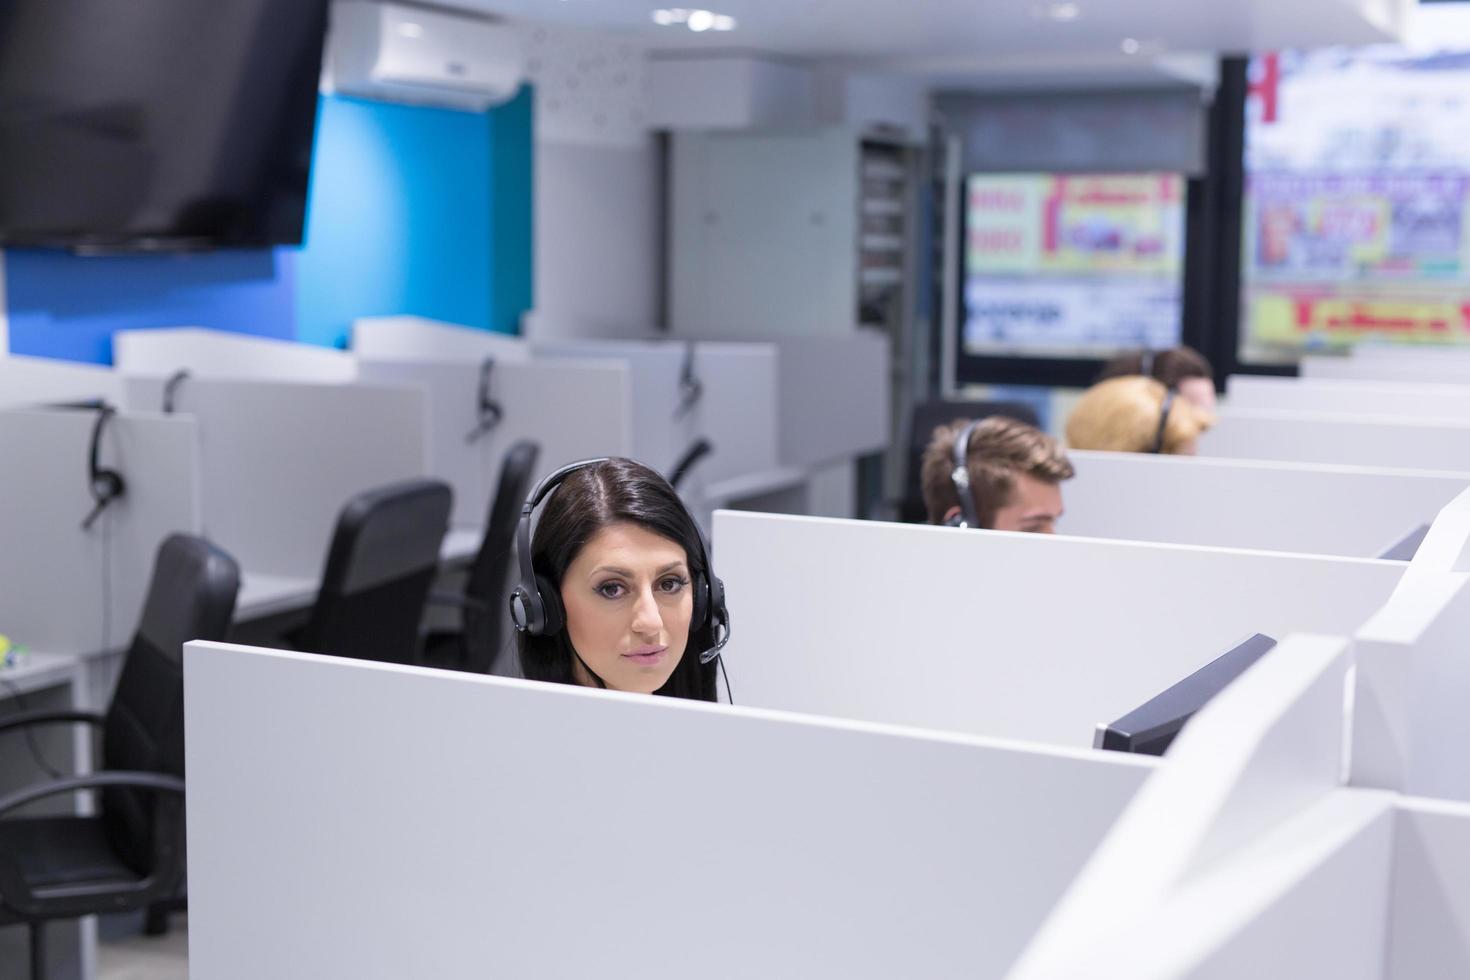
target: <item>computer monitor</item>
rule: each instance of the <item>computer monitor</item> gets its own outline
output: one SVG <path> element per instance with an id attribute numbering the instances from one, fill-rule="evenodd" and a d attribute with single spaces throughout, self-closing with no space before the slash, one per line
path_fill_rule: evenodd
<path id="1" fill-rule="evenodd" d="M 1277 644 L 1275 638 L 1257 633 L 1234 645 L 1200 669 L 1111 724 L 1098 724 L 1093 747 L 1102 749 L 1159 756 L 1163 755 L 1186 722 L 1218 693 Z"/>
<path id="2" fill-rule="evenodd" d="M 1431 527 L 1427 524 L 1422 524 L 1409 531 L 1390 545 L 1376 557 L 1380 559 L 1399 561 L 1412 561 Z"/>

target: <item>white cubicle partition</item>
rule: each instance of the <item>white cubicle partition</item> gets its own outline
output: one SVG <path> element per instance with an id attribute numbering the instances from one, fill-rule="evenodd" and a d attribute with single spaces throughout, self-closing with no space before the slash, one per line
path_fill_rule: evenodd
<path id="1" fill-rule="evenodd" d="M 311 344 L 202 328 L 179 327 L 117 331 L 113 337 L 114 362 L 119 372 L 132 376 L 165 377 L 186 369 L 193 378 L 242 379 L 301 382 L 342 383 L 356 379 L 356 359 L 347 352 Z"/>
<path id="2" fill-rule="evenodd" d="M 479 361 L 491 356 L 498 362 L 530 360 L 530 347 L 522 338 L 493 331 L 477 329 L 414 316 L 364 317 L 354 321 L 352 327 L 352 351 L 358 358 L 382 361 L 405 360 L 447 361 L 470 360 Z"/>
<path id="3" fill-rule="evenodd" d="M 1403 797 L 1398 801 L 1393 850 L 1394 865 L 1388 916 L 1388 954 L 1384 980 L 1423 980 L 1429 978 L 1470 976 L 1470 853 L 1470 805 Z"/>
<path id="4" fill-rule="evenodd" d="M 464 527 L 483 527 L 506 452 L 515 441 L 528 438 L 540 447 L 537 478 L 569 462 L 594 456 L 634 454 L 632 406 L 633 374 L 626 365 L 614 362 L 547 361 L 497 362 L 491 372 L 490 394 L 504 413 L 495 427 L 470 439 L 478 424 L 480 365 L 470 361 L 380 360 L 360 360 L 361 379 L 417 386 L 424 392 L 429 410 L 429 472 L 451 484 L 455 491 L 454 524 Z"/>
<path id="5" fill-rule="evenodd" d="M 1470 384 L 1470 363 L 1462 358 L 1426 354 L 1421 357 L 1408 356 L 1387 358 L 1350 356 L 1308 355 L 1300 360 L 1300 377 L 1307 379 L 1346 379 L 1420 383 Z"/>
<path id="6" fill-rule="evenodd" d="M 0 355 L 0 408 L 20 407 L 68 401 L 103 400 L 115 405 L 121 404 L 123 397 L 122 379 L 114 371 L 98 365 L 77 363 L 55 359 L 12 355 Z"/>
<path id="7" fill-rule="evenodd" d="M 1068 751 L 658 698 L 193 642 L 186 651 L 191 973 L 214 980 L 535 977 L 745 978 L 776 977 L 996 977 L 1009 964 L 1154 765 L 1134 757 Z"/>
<path id="8" fill-rule="evenodd" d="M 850 461 L 855 457 L 886 450 L 890 441 L 892 379 L 888 338 L 876 332 L 860 331 L 850 338 L 832 337 L 793 338 L 774 340 L 778 349 L 781 416 L 780 460 L 785 464 L 814 467 Z"/>
<path id="9" fill-rule="evenodd" d="M 1199 437 L 1199 456 L 1466 472 L 1470 470 L 1470 419 L 1411 419 L 1395 416 L 1256 411 L 1230 408 L 1219 412 L 1215 426 Z"/>
<path id="10" fill-rule="evenodd" d="M 317 580 L 325 564 L 327 547 L 341 507 L 355 494 L 387 483 L 427 475 L 426 413 L 424 393 L 409 387 L 211 380 L 193 378 L 179 389 L 177 411 L 197 421 L 200 452 L 200 480 L 204 528 L 214 542 L 233 554 L 248 574 Z"/>
<path id="11" fill-rule="evenodd" d="M 1393 827 L 1392 803 L 1387 794 L 1339 791 L 1343 742 L 1343 693 L 1351 658 L 1345 638 L 1292 635 L 1191 720 L 1169 751 L 1169 761 L 1136 796 L 1008 976 L 1010 980 L 1076 980 L 1120 976 L 1135 980 L 1313 976 L 1377 980 L 1386 950 L 1385 914 Z"/>
<path id="12" fill-rule="evenodd" d="M 0 410 L 0 459 L 6 462 L 0 521 L 0 632 L 31 649 L 63 653 L 92 653 L 124 647 L 135 630 L 157 548 L 170 533 L 200 531 L 195 424 L 190 419 L 122 413 L 110 419 L 102 431 L 100 463 L 122 474 L 127 492 L 86 530 L 80 525 L 94 507 L 88 480 L 89 451 L 97 413 L 83 410 Z"/>
<path id="13" fill-rule="evenodd" d="M 1470 475 L 1318 464 L 1076 451 L 1069 452 L 1077 476 L 1064 485 L 1065 514 L 1058 529 L 1069 535 L 1179 544 L 1247 548 L 1364 558 L 1376 557 L 1414 528 L 1431 523 L 1442 508 L 1470 485 Z"/>
<path id="14" fill-rule="evenodd" d="M 634 376 L 634 432 L 638 458 L 666 474 L 683 454 L 700 436 L 709 440 L 714 451 L 696 467 L 699 479 L 707 483 L 774 471 L 778 466 L 778 355 L 771 344 L 695 343 L 692 367 L 701 389 L 698 399 L 686 405 L 682 382 L 689 348 L 685 343 L 563 340 L 538 342 L 533 346 L 538 358 L 610 359 L 627 363 Z"/>
<path id="15" fill-rule="evenodd" d="M 734 631 L 725 658 L 737 699 L 741 704 L 1075 746 L 1090 745 L 1096 722 L 1114 720 L 1200 667 L 1251 632 L 1278 637 L 1298 630 L 1348 635 L 1387 599 L 1404 570 L 1404 563 L 879 523 L 721 512 L 714 522 L 715 565 L 726 586 Z"/>
<path id="16" fill-rule="evenodd" d="M 1428 384 L 1358 380 L 1281 378 L 1234 375 L 1227 382 L 1227 404 L 1230 409 L 1278 412 L 1301 412 L 1355 415 L 1397 416 L 1434 419 L 1470 419 L 1470 385 Z"/>

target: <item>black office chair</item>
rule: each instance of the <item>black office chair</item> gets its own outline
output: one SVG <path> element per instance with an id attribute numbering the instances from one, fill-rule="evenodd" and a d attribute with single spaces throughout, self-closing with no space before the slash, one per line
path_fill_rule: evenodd
<path id="1" fill-rule="evenodd" d="M 495 667 L 500 651 L 500 640 L 507 611 L 507 590 L 520 511 L 532 485 L 540 449 L 535 442 L 520 439 L 505 454 L 496 491 L 489 508 L 484 534 L 461 595 L 432 592 L 431 603 L 456 607 L 461 611 L 461 631 L 431 631 L 425 642 L 425 664 L 487 674 Z"/>
<path id="2" fill-rule="evenodd" d="M 1022 403 L 995 401 L 933 400 L 917 404 L 911 413 L 906 456 L 905 488 L 897 509 L 897 520 L 908 523 L 926 523 L 927 514 L 923 499 L 921 478 L 922 456 L 937 427 L 950 424 L 958 419 L 979 419 L 995 416 L 1007 417 L 1035 426 L 1039 425 L 1038 417 L 1032 408 Z"/>
<path id="3" fill-rule="evenodd" d="M 56 779 L 0 797 L 0 924 L 27 923 L 31 936 L 31 975 L 34 980 L 45 978 L 45 925 L 52 920 L 137 910 L 174 899 L 184 876 L 184 732 L 182 646 L 191 639 L 222 640 L 232 618 L 241 575 L 234 559 L 202 538 L 179 534 L 166 538 L 158 550 L 139 626 L 128 650 L 119 682 L 105 716 L 79 711 L 28 711 L 0 721 L 0 733 L 40 724 L 85 723 L 102 728 L 102 772 Z M 47 797 L 100 788 L 99 815 L 15 817 L 13 812 Z"/>
<path id="4" fill-rule="evenodd" d="M 302 651 L 408 665 L 419 660 L 419 626 L 438 565 L 452 505 L 452 488 L 439 480 L 413 479 L 370 490 L 353 497 L 341 511 L 329 549 L 320 590 L 305 627 L 291 637 L 292 644 Z"/>

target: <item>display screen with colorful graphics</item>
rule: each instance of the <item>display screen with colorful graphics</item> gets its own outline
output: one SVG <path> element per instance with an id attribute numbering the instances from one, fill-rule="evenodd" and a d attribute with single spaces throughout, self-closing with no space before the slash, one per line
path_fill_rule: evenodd
<path id="1" fill-rule="evenodd" d="M 1133 347 L 1165 348 L 1179 343 L 1182 290 L 1185 181 L 1178 174 L 977 174 L 967 178 L 966 201 L 963 354 L 1103 358 Z"/>
<path id="2" fill-rule="evenodd" d="M 1470 53 L 1411 53 L 1395 46 L 1267 54 L 1252 60 L 1247 104 L 1240 358 L 1245 363 L 1289 362 L 1305 351 L 1344 348 L 1365 338 L 1410 343 L 1470 343 L 1470 240 L 1466 210 L 1470 176 Z"/>

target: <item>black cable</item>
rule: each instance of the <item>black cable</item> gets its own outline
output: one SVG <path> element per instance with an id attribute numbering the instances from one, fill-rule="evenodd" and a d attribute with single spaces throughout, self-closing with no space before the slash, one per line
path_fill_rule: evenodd
<path id="1" fill-rule="evenodd" d="M 102 629 L 102 639 L 99 652 L 105 654 L 110 652 L 110 619 L 112 591 L 111 556 L 112 523 L 108 515 L 103 515 L 101 532 L 102 554 L 102 581 L 101 585 L 102 601 L 101 617 Z"/>
<path id="2" fill-rule="evenodd" d="M 727 695 L 727 703 L 734 705 L 733 694 L 725 665 L 723 653 L 718 659 L 721 674 L 724 679 Z"/>
<path id="3" fill-rule="evenodd" d="M 62 779 L 65 774 L 51 765 L 45 758 L 36 739 L 33 725 L 26 725 L 23 729 L 30 753 L 39 768 L 53 779 Z M 0 683 L 10 692 L 10 696 L 15 702 L 19 711 L 27 711 L 27 706 L 24 694 L 14 682 L 7 678 L 0 677 Z"/>

